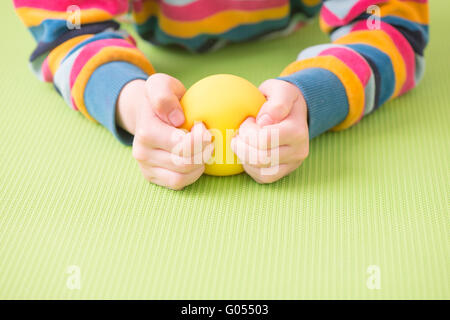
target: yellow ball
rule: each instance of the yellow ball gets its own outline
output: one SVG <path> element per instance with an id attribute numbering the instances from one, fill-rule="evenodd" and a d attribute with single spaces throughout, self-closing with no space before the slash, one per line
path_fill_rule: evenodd
<path id="1" fill-rule="evenodd" d="M 214 163 L 206 165 L 205 173 L 210 175 L 221 176 L 231 175 L 241 173 L 243 170 L 242 164 L 238 164 L 237 156 L 232 152 L 230 145 L 231 139 L 243 121 L 249 116 L 256 117 L 261 107 L 266 100 L 263 94 L 250 82 L 240 77 L 227 74 L 220 74 L 207 77 L 194 84 L 185 94 L 181 100 L 181 104 L 184 110 L 186 120 L 182 127 L 183 128 L 190 130 L 195 122 L 203 122 L 213 135 L 215 147 L 212 162 Z"/>

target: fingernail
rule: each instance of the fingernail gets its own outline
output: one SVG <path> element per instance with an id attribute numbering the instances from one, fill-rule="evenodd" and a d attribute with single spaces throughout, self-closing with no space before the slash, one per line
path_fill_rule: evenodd
<path id="1" fill-rule="evenodd" d="M 273 123 L 273 119 L 267 114 L 264 114 L 257 118 L 257 124 L 262 127 L 265 126 L 269 125 Z"/>
<path id="2" fill-rule="evenodd" d="M 184 116 L 180 109 L 175 109 L 170 113 L 168 117 L 173 126 L 177 127 L 184 123 Z"/>

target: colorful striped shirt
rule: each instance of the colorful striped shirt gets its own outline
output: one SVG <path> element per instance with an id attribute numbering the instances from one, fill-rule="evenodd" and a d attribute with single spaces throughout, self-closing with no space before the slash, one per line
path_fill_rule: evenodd
<path id="1" fill-rule="evenodd" d="M 136 0 L 62 0 L 56 1 L 34 0 L 14 0 L 16 11 L 37 42 L 37 46 L 30 58 L 32 69 L 41 80 L 51 82 L 70 107 L 81 112 L 84 116 L 105 126 L 123 143 L 131 144 L 133 137 L 115 125 L 115 108 L 118 95 L 125 84 L 134 79 L 145 79 L 155 71 L 149 59 L 137 49 L 134 39 L 121 28 L 116 18 L 130 11 L 139 36 L 157 45 L 178 45 L 196 53 L 216 49 L 230 42 L 239 42 L 294 31 L 300 28 L 308 18 L 320 13 L 320 28 L 331 36 L 331 43 L 308 48 L 299 53 L 297 60 L 287 65 L 278 78 L 296 85 L 302 92 L 307 103 L 310 138 L 329 130 L 341 130 L 351 126 L 387 101 L 413 89 L 424 75 L 424 50 L 428 42 L 428 0 Z"/>

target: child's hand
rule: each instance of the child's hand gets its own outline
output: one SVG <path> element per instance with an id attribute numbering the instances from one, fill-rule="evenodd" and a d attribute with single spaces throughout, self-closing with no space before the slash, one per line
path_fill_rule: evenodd
<path id="1" fill-rule="evenodd" d="M 178 99 L 184 94 L 185 88 L 177 79 L 161 74 L 157 74 L 150 77 L 147 81 L 135 80 L 126 85 L 120 94 L 117 107 L 117 122 L 122 128 L 135 135 L 133 143 L 133 157 L 137 160 L 142 173 L 146 179 L 156 184 L 177 190 L 193 183 L 201 176 L 205 168 L 204 163 L 211 157 L 213 150 L 212 136 L 203 124 L 195 125 L 189 134 L 175 127 L 181 125 L 184 121 L 184 116 Z"/>
<path id="2" fill-rule="evenodd" d="M 243 122 L 239 129 L 239 133 L 231 142 L 231 147 L 243 164 L 245 171 L 256 181 L 260 183 L 271 183 L 283 177 L 299 167 L 308 154 L 309 150 L 309 140 L 307 120 L 307 110 L 306 103 L 300 90 L 295 86 L 285 81 L 272 79 L 264 82 L 259 89 L 266 96 L 267 101 L 262 107 L 256 119 L 252 117 Z M 278 142 L 276 138 L 278 132 Z"/>

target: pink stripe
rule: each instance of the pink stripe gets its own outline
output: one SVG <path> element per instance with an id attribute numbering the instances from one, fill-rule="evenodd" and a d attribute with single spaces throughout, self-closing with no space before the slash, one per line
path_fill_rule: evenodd
<path id="1" fill-rule="evenodd" d="M 365 88 L 370 78 L 372 72 L 370 67 L 366 61 L 357 53 L 350 49 L 346 48 L 338 47 L 333 47 L 335 48 L 330 48 L 323 51 L 318 56 L 323 56 L 330 55 L 335 57 L 339 59 L 347 65 L 358 77 Z"/>
<path id="2" fill-rule="evenodd" d="M 407 77 L 405 82 L 399 94 L 400 95 L 415 87 L 415 55 L 413 50 L 409 42 L 405 39 L 401 33 L 388 23 L 381 21 L 380 27 L 384 32 L 390 36 L 396 47 L 399 51 L 405 63 Z M 360 21 L 353 26 L 352 31 L 364 30 L 368 30 L 368 27 L 365 21 Z"/>
<path id="3" fill-rule="evenodd" d="M 322 19 L 327 25 L 328 26 L 334 26 L 338 25 L 338 18 L 330 11 L 324 6 L 322 6 L 320 14 L 320 16 Z M 334 21 L 334 25 L 333 23 Z"/>
<path id="4" fill-rule="evenodd" d="M 72 5 L 77 5 L 81 10 L 90 9 L 100 9 L 106 11 L 112 15 L 117 15 L 122 13 L 126 13 L 128 9 L 128 0 L 117 0 L 113 1 L 109 0 L 62 0 L 55 1 L 35 0 L 14 0 L 14 4 L 16 8 L 26 7 L 42 9 L 53 11 L 62 12 L 66 12 L 68 7 Z"/>
<path id="5" fill-rule="evenodd" d="M 109 46 L 123 47 L 132 48 L 136 48 L 132 44 L 122 39 L 104 39 L 89 43 L 85 46 L 77 57 L 72 68 L 70 75 L 70 87 L 72 88 L 79 74 L 86 63 L 102 49 Z"/>
<path id="6" fill-rule="evenodd" d="M 178 5 L 172 5 L 165 2 L 160 3 L 160 8 L 165 16 L 171 19 L 181 21 L 191 21 L 203 19 L 207 17 L 226 10 L 234 10 L 251 11 L 265 9 L 277 8 L 288 4 L 289 0 L 258 0 L 236 1 L 212 0 L 198 0 L 182 6 Z"/>
<path id="7" fill-rule="evenodd" d="M 382 2 L 386 2 L 386 0 L 360 0 L 351 8 L 345 17 L 341 19 L 337 16 L 324 5 L 322 6 L 321 11 L 321 16 L 325 23 L 330 26 L 334 27 L 335 26 L 340 26 L 345 25 L 351 22 L 355 18 L 366 11 L 369 6 L 377 4 Z"/>
<path id="8" fill-rule="evenodd" d="M 44 81 L 47 82 L 53 82 L 53 75 L 49 67 L 48 62 L 48 56 L 44 61 L 41 68 L 42 76 Z"/>

